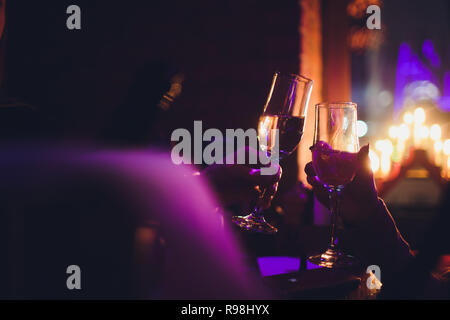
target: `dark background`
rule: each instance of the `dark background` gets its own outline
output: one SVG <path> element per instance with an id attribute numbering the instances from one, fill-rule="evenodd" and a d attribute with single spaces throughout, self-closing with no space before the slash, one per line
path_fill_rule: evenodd
<path id="1" fill-rule="evenodd" d="M 156 61 L 184 74 L 183 92 L 170 114 L 170 123 L 175 127 L 192 127 L 192 120 L 203 120 L 205 127 L 230 128 L 247 128 L 255 126 L 266 97 L 272 74 L 277 70 L 297 73 L 299 69 L 299 41 L 298 37 L 299 7 L 296 1 L 269 2 L 253 1 L 148 1 L 117 2 L 105 1 L 33 1 L 16 0 L 7 2 L 7 86 L 10 95 L 17 97 L 55 115 L 64 127 L 65 134 L 88 137 L 95 135 L 102 127 L 112 112 L 123 100 L 136 74 L 145 64 Z M 80 5 L 82 16 L 82 30 L 68 30 L 66 26 L 66 8 L 72 4 Z"/>

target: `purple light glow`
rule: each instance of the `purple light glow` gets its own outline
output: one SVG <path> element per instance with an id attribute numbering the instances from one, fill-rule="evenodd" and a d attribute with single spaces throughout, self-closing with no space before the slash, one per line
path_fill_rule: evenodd
<path id="1" fill-rule="evenodd" d="M 429 86 L 434 86 L 439 89 L 438 80 L 430 69 L 419 59 L 418 55 L 413 52 L 407 43 L 402 43 L 400 46 L 397 66 L 394 111 L 397 116 L 409 98 L 413 100 L 423 98 L 434 100 L 442 111 L 450 111 L 450 72 L 445 72 L 443 79 L 442 93 L 439 98 L 439 91 L 435 94 L 415 95 L 421 92 L 430 93 L 430 91 L 423 91 L 424 87 L 420 87 L 421 83 Z M 422 54 L 429 62 L 432 68 L 437 68 L 441 66 L 441 62 L 439 57 L 435 50 L 432 40 L 425 40 L 422 47 Z M 417 86 L 417 90 L 410 90 L 416 88 Z"/>
<path id="2" fill-rule="evenodd" d="M 259 257 L 257 260 L 261 275 L 264 277 L 269 276 L 288 273 L 299 271 L 300 265 L 300 258 L 294 257 Z"/>
<path id="3" fill-rule="evenodd" d="M 450 111 L 450 73 L 448 70 L 444 75 L 443 86 L 443 90 L 442 95 L 439 101 L 440 108 L 445 111 Z"/>
<path id="4" fill-rule="evenodd" d="M 397 62 L 396 82 L 394 104 L 394 111 L 397 116 L 404 106 L 407 98 L 409 97 L 405 91 L 408 85 L 414 82 L 427 81 L 433 83 L 437 88 L 437 80 L 429 68 L 419 59 L 418 55 L 413 52 L 407 43 L 402 43 L 399 48 L 398 63 Z M 430 61 L 431 65 L 440 65 L 440 59 L 434 51 L 433 43 L 429 40 L 426 40 L 423 45 L 423 53 Z"/>
<path id="5" fill-rule="evenodd" d="M 59 148 L 55 146 L 21 145 L 7 145 L 3 144 L 0 153 L 0 162 L 3 168 L 0 183 L 1 193 L 13 203 L 22 200 L 24 208 L 33 209 L 37 202 L 40 208 L 55 210 L 53 195 L 61 203 L 68 203 L 67 207 L 73 203 L 80 208 L 80 225 L 75 227 L 76 234 L 82 234 L 86 229 L 94 234 L 89 216 L 112 216 L 129 217 L 130 227 L 124 226 L 125 230 L 146 225 L 154 220 L 159 223 L 167 245 L 164 251 L 161 276 L 161 286 L 150 296 L 165 299 L 262 299 L 271 297 L 260 282 L 259 275 L 247 272 L 248 268 L 245 257 L 234 235 L 223 222 L 216 209 L 219 205 L 207 182 L 200 177 L 193 177 L 194 168 L 190 166 L 177 166 L 173 164 L 168 154 L 152 150 L 99 150 L 95 147 Z M 132 237 L 118 225 L 121 218 L 113 218 L 111 224 L 105 219 L 105 228 L 115 227 L 127 242 Z M 97 238 L 99 249 L 115 232 L 107 232 L 102 236 L 103 231 L 99 229 Z M 117 250 L 123 254 L 132 248 L 125 245 Z M 122 259 L 122 255 L 113 256 L 109 251 L 105 255 L 114 259 Z M 95 255 L 93 250 L 86 255 L 86 261 L 91 261 L 90 255 Z M 83 200 L 95 198 L 95 205 Z M 60 212 L 71 218 L 72 211 Z M 33 194 L 31 198 L 22 196 L 26 193 Z M 43 219 L 54 216 L 46 213 Z"/>
<path id="6" fill-rule="evenodd" d="M 430 40 L 425 40 L 423 44 L 422 51 L 423 55 L 430 61 L 431 66 L 436 67 L 436 68 L 440 67 L 441 63 L 440 59 L 438 55 L 434 50 L 433 42 Z"/>
<path id="7" fill-rule="evenodd" d="M 301 259 L 297 257 L 276 256 L 270 257 L 259 257 L 257 260 L 261 276 L 265 277 L 270 276 L 282 274 L 297 272 L 300 270 L 300 265 Z M 306 264 L 306 269 L 309 270 L 323 268 L 307 261 Z"/>

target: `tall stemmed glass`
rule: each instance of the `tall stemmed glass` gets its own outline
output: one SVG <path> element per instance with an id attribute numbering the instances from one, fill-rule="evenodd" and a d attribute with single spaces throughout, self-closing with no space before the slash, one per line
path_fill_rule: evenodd
<path id="1" fill-rule="evenodd" d="M 280 159 L 284 158 L 293 152 L 297 147 L 303 134 L 304 122 L 311 92 L 312 91 L 313 81 L 302 76 L 294 74 L 281 74 L 277 72 L 274 74 L 268 97 L 262 114 L 259 120 L 258 131 L 258 136 L 260 148 L 266 155 L 272 163 L 278 163 Z M 261 194 L 253 211 L 249 214 L 245 216 L 235 216 L 231 219 L 234 223 L 244 230 L 268 234 L 273 234 L 279 231 L 275 227 L 266 222 L 262 213 L 261 201 L 266 191 L 262 190 Z"/>
<path id="2" fill-rule="evenodd" d="M 309 260 L 313 263 L 321 266 L 330 268 L 348 266 L 354 265 L 357 261 L 354 257 L 344 254 L 338 247 L 338 238 L 336 234 L 336 225 L 339 214 L 340 197 L 345 186 L 353 180 L 357 169 L 357 153 L 359 149 L 359 144 L 356 127 L 357 117 L 357 104 L 350 102 L 339 102 L 335 103 L 322 103 L 315 106 L 315 120 L 314 143 L 312 150 L 312 161 L 318 180 L 329 191 L 331 218 L 331 237 L 329 247 L 324 253 L 309 257 Z"/>

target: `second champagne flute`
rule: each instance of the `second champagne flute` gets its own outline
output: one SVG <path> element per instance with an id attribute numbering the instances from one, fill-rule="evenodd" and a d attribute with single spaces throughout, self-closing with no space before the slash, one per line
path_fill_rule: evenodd
<path id="1" fill-rule="evenodd" d="M 272 160 L 278 161 L 292 153 L 297 147 L 303 134 L 304 122 L 311 92 L 312 91 L 313 81 L 302 76 L 294 74 L 281 74 L 277 72 L 273 77 L 272 83 L 263 113 L 259 119 L 258 130 L 258 137 L 261 150 Z M 266 190 L 263 190 L 260 197 L 253 211 L 249 214 L 245 216 L 233 216 L 232 221 L 241 228 L 248 231 L 258 232 L 268 234 L 272 234 L 277 232 L 278 229 L 266 222 L 262 213 L 261 202 Z"/>
<path id="2" fill-rule="evenodd" d="M 359 149 L 359 143 L 356 124 L 357 120 L 357 104 L 350 102 L 338 102 L 334 103 L 323 103 L 316 105 L 315 112 L 315 120 L 314 143 L 312 149 L 312 161 L 318 180 L 328 191 L 330 200 L 331 220 L 331 234 L 329 248 L 324 253 L 308 258 L 312 263 L 329 268 L 349 266 L 356 264 L 357 260 L 353 257 L 345 254 L 338 248 L 338 238 L 336 232 L 336 226 L 339 215 L 339 207 L 341 194 L 346 185 L 352 181 L 355 175 L 358 164 L 357 157 L 357 153 Z"/>

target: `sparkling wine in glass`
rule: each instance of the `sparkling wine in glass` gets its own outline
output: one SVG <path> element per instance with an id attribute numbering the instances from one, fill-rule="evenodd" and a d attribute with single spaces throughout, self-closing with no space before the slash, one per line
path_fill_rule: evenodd
<path id="1" fill-rule="evenodd" d="M 358 164 L 357 161 L 357 153 L 359 149 L 359 142 L 356 129 L 357 113 L 357 104 L 350 102 L 338 102 L 336 103 L 323 103 L 316 105 L 315 112 L 315 120 L 314 143 L 312 149 L 312 161 L 318 180 L 329 192 L 331 217 L 331 239 L 327 250 L 321 254 L 309 257 L 309 260 L 313 263 L 321 266 L 330 268 L 350 266 L 354 265 L 358 261 L 354 257 L 345 254 L 338 248 L 338 238 L 336 234 L 336 223 L 339 216 L 339 207 L 341 194 L 346 185 L 351 182 L 354 178 Z"/>
<path id="2" fill-rule="evenodd" d="M 268 158 L 277 162 L 292 153 L 297 147 L 302 137 L 305 118 L 313 83 L 313 81 L 302 76 L 294 74 L 281 74 L 277 72 L 273 77 L 272 83 L 263 113 L 259 119 L 258 130 L 258 135 L 260 150 L 265 153 Z M 251 213 L 244 216 L 234 216 L 231 221 L 244 230 L 268 234 L 273 234 L 277 232 L 277 228 L 266 222 L 262 213 L 261 201 L 264 196 L 265 190 L 262 190 L 261 194 L 254 209 Z"/>
<path id="3" fill-rule="evenodd" d="M 262 151 L 267 153 L 268 157 L 272 155 L 272 150 L 276 145 L 276 130 L 278 130 L 278 146 L 277 151 L 279 154 L 279 159 L 283 159 L 294 151 L 297 147 L 302 137 L 305 117 L 304 116 L 268 115 L 262 115 L 260 118 L 258 128 L 258 137 L 260 142 L 265 142 L 260 144 L 260 147 Z"/>

